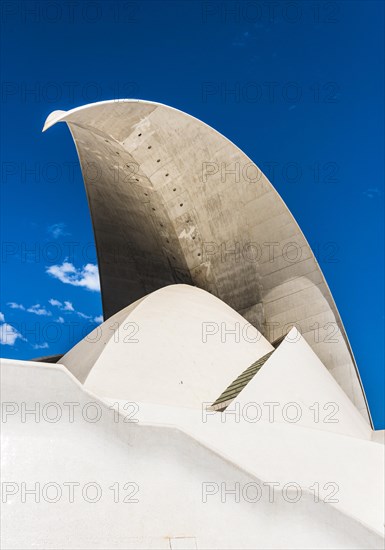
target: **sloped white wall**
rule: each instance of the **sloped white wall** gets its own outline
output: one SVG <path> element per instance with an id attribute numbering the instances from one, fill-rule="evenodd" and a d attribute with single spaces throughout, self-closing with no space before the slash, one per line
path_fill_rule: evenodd
<path id="1" fill-rule="evenodd" d="M 20 491 L 8 496 L 2 507 L 2 541 L 4 549 L 76 549 L 111 549 L 188 547 L 205 548 L 381 548 L 381 538 L 372 531 L 326 504 L 316 503 L 307 492 L 296 504 L 287 502 L 279 495 L 270 503 L 267 497 L 253 503 L 241 498 L 238 503 L 231 494 L 222 503 L 220 494 L 208 496 L 206 502 L 202 502 L 202 483 L 208 482 L 232 489 L 237 481 L 242 488 L 249 483 L 263 483 L 260 479 L 250 475 L 175 428 L 125 422 L 93 395 L 83 391 L 79 383 L 59 365 L 4 360 L 2 364 L 2 391 L 7 413 L 2 432 L 3 442 L 2 482 L 13 482 Z M 38 482 L 44 487 L 48 483 L 58 485 L 62 490 L 70 482 L 79 483 L 80 491 L 89 483 L 98 485 L 102 492 L 100 499 L 92 503 L 81 497 L 76 488 L 73 502 L 69 504 L 66 491 L 56 503 L 47 502 L 47 495 L 38 504 L 30 494 L 21 502 L 21 483 L 30 489 Z M 40 404 L 41 415 L 27 415 L 24 423 L 21 412 L 23 405 L 29 409 L 36 407 L 36 403 Z M 123 489 L 127 482 L 137 484 L 138 492 L 130 497 L 140 502 L 121 502 L 132 491 L 133 485 Z M 77 403 L 72 423 L 68 419 L 65 403 Z M 95 407 L 101 411 L 100 422 L 89 422 Z M 117 484 L 120 488 L 119 502 L 113 502 L 114 493 L 109 488 Z M 59 409 L 64 414 L 55 422 L 47 421 L 56 417 Z M 96 494 L 91 491 L 85 495 L 91 499 Z M 48 498 L 55 498 L 55 491 L 50 491 Z"/>
<path id="2" fill-rule="evenodd" d="M 372 431 L 367 423 L 303 337 L 294 327 L 271 357 L 265 363 L 257 374 L 235 399 L 243 407 L 248 403 L 260 403 L 267 402 L 285 404 L 287 408 L 277 407 L 278 412 L 275 416 L 275 421 L 289 422 L 308 427 L 363 438 L 370 439 Z"/>

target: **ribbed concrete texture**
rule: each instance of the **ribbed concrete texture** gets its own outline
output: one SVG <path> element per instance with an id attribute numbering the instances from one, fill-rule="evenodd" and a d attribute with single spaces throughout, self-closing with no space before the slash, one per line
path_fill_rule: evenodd
<path id="1" fill-rule="evenodd" d="M 60 121 L 67 122 L 77 146 L 91 212 L 98 254 L 104 314 L 106 319 L 149 293 L 167 285 L 177 283 L 193 284 L 214 294 L 250 321 L 271 342 L 287 332 L 295 323 L 312 348 L 365 418 L 370 420 L 360 379 L 344 328 L 330 292 L 312 251 L 292 215 L 271 184 L 252 161 L 230 141 L 202 122 L 180 111 L 160 104 L 135 100 L 98 102 L 66 112 L 56 111 L 48 117 L 45 129 Z"/>

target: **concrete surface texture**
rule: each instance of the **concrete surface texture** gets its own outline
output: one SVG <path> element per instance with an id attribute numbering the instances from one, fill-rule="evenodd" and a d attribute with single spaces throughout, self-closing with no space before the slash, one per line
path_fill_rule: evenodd
<path id="1" fill-rule="evenodd" d="M 102 549 L 379 549 L 384 547 L 384 432 L 373 432 L 360 379 L 336 306 L 311 250 L 291 214 L 269 182 L 239 149 L 208 126 L 184 113 L 159 104 L 134 100 L 95 104 L 49 116 L 45 128 L 59 121 L 66 121 L 75 140 L 83 172 L 97 244 L 105 321 L 57 362 L 1 360 L 2 454 L 1 540 L 3 549 L 81 550 Z M 213 404 L 231 384 L 231 400 L 224 410 L 213 410 Z M 313 325 L 320 327 L 315 338 Z"/>
<path id="2" fill-rule="evenodd" d="M 69 351 L 60 361 L 83 383 L 85 388 L 103 397 L 131 400 L 200 409 L 203 402 L 213 402 L 236 377 L 256 360 L 275 348 L 240 315 L 217 298 L 200 289 L 186 285 L 171 285 L 154 292 L 110 318 Z"/>
<path id="3" fill-rule="evenodd" d="M 90 208 L 98 254 L 104 314 L 106 319 L 147 294 L 169 284 L 184 283 L 195 285 L 216 295 L 248 320 L 271 342 L 283 335 L 295 324 L 323 363 L 370 424 L 370 416 L 358 371 L 336 306 L 312 251 L 293 217 L 271 184 L 252 161 L 230 141 L 202 122 L 180 111 L 157 103 L 135 100 L 97 102 L 67 112 L 56 111 L 48 117 L 44 130 L 61 120 L 67 122 L 77 147 Z"/>
<path id="4" fill-rule="evenodd" d="M 205 291 L 185 285 L 174 285 L 160 289 L 126 308 L 102 324 L 62 358 L 64 364 L 1 360 L 2 438 L 2 548 L 7 549 L 192 549 L 206 548 L 219 549 L 365 549 L 383 547 L 384 487 L 384 445 L 378 442 L 382 434 L 375 434 L 295 327 L 275 350 L 260 333 L 227 305 Z M 223 413 L 209 409 L 213 400 L 257 358 L 273 351 L 262 367 Z M 239 325 L 239 331 L 221 333 L 221 322 L 228 328 Z"/>
<path id="5" fill-rule="evenodd" d="M 239 397 L 240 411 L 209 412 L 204 409 L 179 406 L 177 394 L 170 393 L 169 404 L 143 403 L 134 400 L 139 387 L 135 382 L 135 392 L 123 384 L 130 400 L 103 399 L 88 391 L 63 365 L 5 360 L 1 363 L 3 423 L 2 428 L 2 527 L 2 547 L 8 549 L 150 549 L 173 548 L 258 549 L 274 548 L 365 549 L 383 547 L 384 446 L 367 438 L 362 425 L 352 434 L 358 414 L 304 340 L 296 340 L 294 329 Z M 311 427 L 308 421 L 291 422 L 277 415 L 272 419 L 264 415 L 254 422 L 254 408 L 258 399 L 258 380 L 270 374 L 271 382 L 281 387 L 279 395 L 266 394 L 268 398 L 280 399 L 279 405 L 297 401 L 305 415 L 310 412 L 307 406 L 314 394 L 306 395 L 312 383 L 320 386 L 319 401 L 339 399 L 342 429 Z M 309 377 L 303 388 L 288 383 L 285 360 L 293 367 L 303 357 L 309 364 Z M 123 360 L 125 348 L 117 342 L 115 346 Z M 108 345 L 104 353 L 111 353 L 111 367 L 116 358 Z M 161 392 L 162 382 L 156 378 L 152 383 Z M 207 369 L 202 372 L 202 387 L 209 374 Z M 176 370 L 183 370 L 183 365 L 174 365 Z"/>

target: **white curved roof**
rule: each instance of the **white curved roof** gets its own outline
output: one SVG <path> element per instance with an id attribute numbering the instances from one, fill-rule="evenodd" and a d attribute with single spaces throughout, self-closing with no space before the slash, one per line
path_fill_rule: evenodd
<path id="1" fill-rule="evenodd" d="M 154 292 L 110 318 L 67 353 L 60 361 L 84 384 L 85 388 L 104 397 L 201 409 L 204 402 L 211 404 L 236 377 L 256 360 L 275 348 L 240 315 L 220 300 L 207 292 L 187 285 L 171 285 Z"/>
<path id="2" fill-rule="evenodd" d="M 148 293 L 169 284 L 184 283 L 196 285 L 217 296 L 240 313 L 272 341 L 286 333 L 293 324 L 297 325 L 312 348 L 369 423 L 370 416 L 361 382 L 343 325 L 328 287 L 311 249 L 290 212 L 274 188 L 253 162 L 229 140 L 202 122 L 181 111 L 153 102 L 134 100 L 120 100 L 96 103 L 67 111 L 56 111 L 48 117 L 44 130 L 62 120 L 68 124 L 77 147 L 88 197 L 98 254 L 104 314 L 107 318 Z M 333 330 L 333 342 L 328 341 Z"/>

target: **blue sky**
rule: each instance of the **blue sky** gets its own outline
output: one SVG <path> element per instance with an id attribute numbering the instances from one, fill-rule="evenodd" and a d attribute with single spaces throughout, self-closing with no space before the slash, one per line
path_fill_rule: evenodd
<path id="1" fill-rule="evenodd" d="M 1 226 L 2 249 L 1 322 L 8 324 L 6 343 L 0 346 L 2 357 L 25 358 L 64 352 L 99 322 L 101 307 L 92 230 L 76 151 L 67 128 L 59 124 L 42 135 L 43 122 L 50 112 L 111 98 L 133 97 L 162 102 L 188 112 L 217 129 L 244 150 L 268 176 L 295 216 L 318 258 L 343 319 L 360 370 L 376 428 L 385 428 L 384 379 L 383 222 L 384 218 L 383 3 L 379 1 L 284 2 L 181 2 L 92 1 L 77 2 L 6 2 L 1 3 L 3 80 L 1 108 L 2 178 Z"/>

